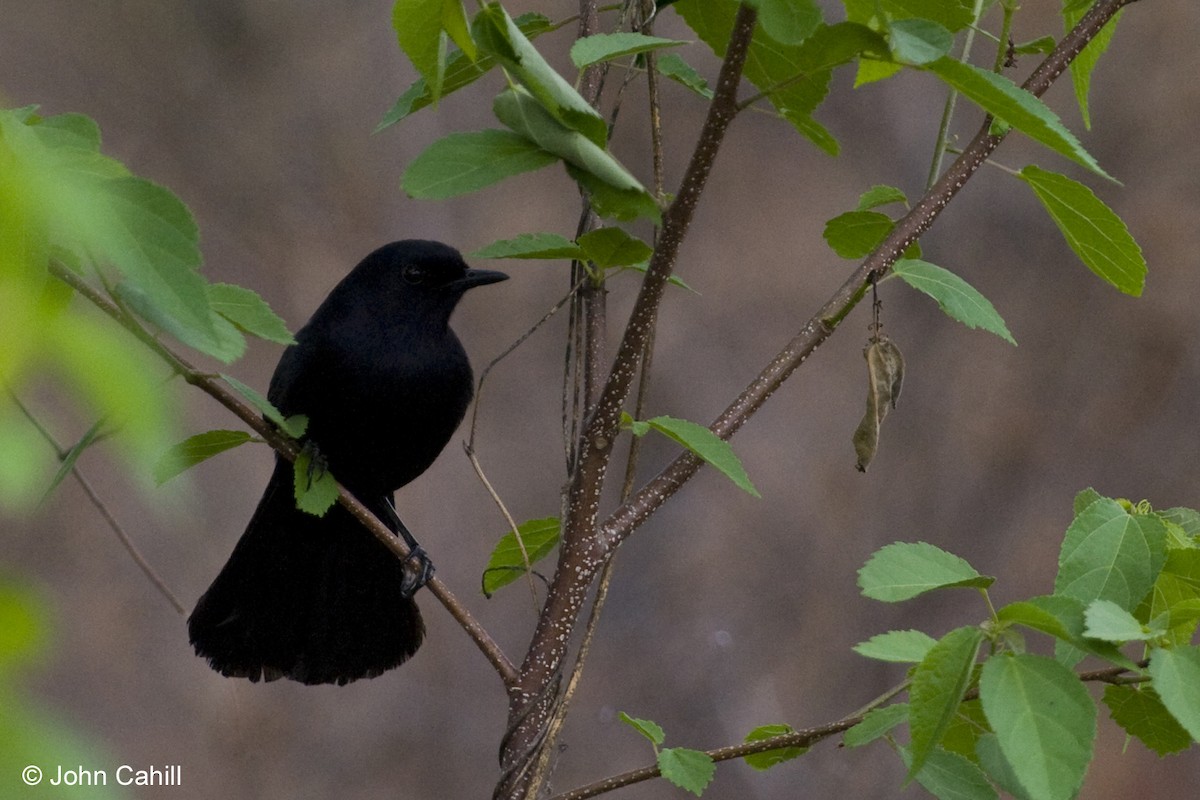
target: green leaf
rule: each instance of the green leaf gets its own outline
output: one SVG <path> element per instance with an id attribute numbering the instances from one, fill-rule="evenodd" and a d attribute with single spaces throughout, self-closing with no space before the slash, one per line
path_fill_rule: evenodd
<path id="1" fill-rule="evenodd" d="M 1130 641 L 1147 641 L 1160 634 L 1145 631 L 1142 625 L 1131 613 L 1109 600 L 1095 600 L 1087 606 L 1085 613 L 1085 635 L 1092 638 L 1119 643 Z"/>
<path id="2" fill-rule="evenodd" d="M 501 537 L 491 554 L 482 576 L 482 590 L 484 595 L 489 598 L 501 587 L 517 580 L 526 573 L 526 562 L 516 536 L 510 531 Z M 556 517 L 528 520 L 517 527 L 531 566 L 547 555 L 558 545 L 560 533 L 560 520 Z"/>
<path id="3" fill-rule="evenodd" d="M 555 233 L 525 233 L 510 239 L 496 241 L 472 253 L 471 258 L 550 259 L 581 259 L 585 257 L 583 250 L 579 245 L 567 238 Z"/>
<path id="4" fill-rule="evenodd" d="M 776 765 L 796 758 L 807 752 L 809 748 L 805 747 L 782 747 L 745 756 L 744 760 L 752 768 L 759 771 L 765 771 Z M 796 732 L 791 726 L 786 724 L 771 724 L 757 727 L 744 737 L 744 743 L 751 743 Z"/>
<path id="5" fill-rule="evenodd" d="M 623 190 L 645 191 L 641 185 L 611 154 L 582 134 L 564 125 L 546 110 L 534 96 L 520 87 L 510 87 L 495 98 L 493 110 L 497 118 L 510 129 L 537 144 L 540 148 L 589 173 L 615 188 Z"/>
<path id="6" fill-rule="evenodd" d="M 716 769 L 713 759 L 704 752 L 685 748 L 662 748 L 658 753 L 657 763 L 663 777 L 675 785 L 699 797 L 711 781 Z"/>
<path id="7" fill-rule="evenodd" d="M 1021 170 L 1020 176 L 1034 191 L 1074 252 L 1094 273 L 1124 293 L 1139 297 L 1144 287 L 1147 266 L 1140 247 L 1130 234 L 1124 222 L 1086 186 L 1065 176 L 1030 165 Z"/>
<path id="8" fill-rule="evenodd" d="M 996 733 L 987 733 L 980 736 L 976 744 L 976 755 L 980 766 L 997 786 L 1017 800 L 1034 800 L 1023 786 L 1001 750 Z"/>
<path id="9" fill-rule="evenodd" d="M 1200 535 L 1200 512 L 1193 509 L 1181 507 L 1175 507 L 1160 511 L 1157 513 L 1161 518 L 1179 525 L 1190 538 Z"/>
<path id="10" fill-rule="evenodd" d="M 44 599 L 30 587 L 8 577 L 0 583 L 0 675 L 16 664 L 26 663 L 36 660 L 44 650 L 47 643 L 47 631 L 51 612 Z"/>
<path id="11" fill-rule="evenodd" d="M 542 168 L 559 160 L 520 134 L 502 130 L 485 130 L 476 132 L 454 133 L 435 141 L 411 162 L 405 172 L 402 181 L 403 190 L 411 197 L 419 199 L 444 199 L 479 190 L 514 175 Z"/>
<path id="12" fill-rule="evenodd" d="M 1031 796 L 1044 800 L 1070 800 L 1078 791 L 1091 758 L 1096 731 L 1096 711 L 1087 690 L 1070 669 L 1049 658 L 1031 654 L 1004 654 L 986 660 L 980 678 L 980 696 L 987 719 L 995 731 L 1001 752 L 1015 775 Z"/>
<path id="13" fill-rule="evenodd" d="M 961 754 L 950 752 L 941 748 L 933 748 L 924 766 L 914 777 L 928 791 L 940 800 L 996 800 L 998 795 L 981 769 Z M 911 748 L 900 748 L 901 757 L 907 765 L 912 762 Z"/>
<path id="14" fill-rule="evenodd" d="M 231 430 L 213 430 L 194 435 L 181 442 L 174 445 L 164 453 L 154 467 L 152 475 L 157 484 L 161 485 L 194 466 L 218 454 L 250 441 L 258 441 L 255 437 L 243 431 Z"/>
<path id="15" fill-rule="evenodd" d="M 1200 739 L 1200 648 L 1188 645 L 1171 648 L 1155 648 L 1150 656 L 1149 673 L 1153 680 L 1153 686 L 1165 707 L 1190 735 L 1194 739 Z"/>
<path id="16" fill-rule="evenodd" d="M 304 447 L 294 460 L 294 488 L 296 507 L 300 510 L 321 518 L 338 500 L 338 487 L 336 481 L 320 458 L 314 457 L 313 448 Z"/>
<path id="17" fill-rule="evenodd" d="M 632 727 L 653 743 L 656 747 L 661 745 L 665 739 L 665 735 L 663 729 L 656 723 L 650 720 L 636 718 L 632 718 L 624 712 L 619 712 L 619 719 L 623 722 Z"/>
<path id="18" fill-rule="evenodd" d="M 1090 505 L 1096 501 L 1104 498 L 1094 489 L 1090 487 L 1078 492 L 1073 501 L 1073 514 L 1077 516 Z"/>
<path id="19" fill-rule="evenodd" d="M 138 286 L 129 282 L 121 282 L 115 288 L 115 294 L 127 308 L 145 321 L 169 334 L 182 343 L 227 364 L 237 360 L 244 354 L 246 345 L 244 337 L 232 323 L 210 310 L 208 324 L 202 327 L 195 326 L 190 318 L 175 316 L 168 310 L 157 304 Z"/>
<path id="20" fill-rule="evenodd" d="M 471 34 L 470 26 L 462 0 L 443 0 L 441 20 L 442 27 L 454 43 L 471 59 L 475 59 L 479 55 Z M 445 68 L 445 61 L 443 57 L 443 73 Z"/>
<path id="21" fill-rule="evenodd" d="M 713 92 L 709 88 L 706 80 L 678 54 L 672 53 L 665 53 L 658 57 L 655 65 L 658 72 L 668 78 L 684 86 L 705 99 L 712 100 Z"/>
<path id="22" fill-rule="evenodd" d="M 300 439 L 307 427 L 307 417 L 303 415 L 295 415 L 285 419 L 279 410 L 265 397 L 251 387 L 226 374 L 221 374 L 221 378 L 225 381 L 263 414 L 263 416 L 281 430 L 293 438 Z"/>
<path id="23" fill-rule="evenodd" d="M 912 18 L 893 21 L 888 27 L 890 48 L 893 58 L 897 61 L 913 65 L 924 65 L 943 57 L 949 53 L 954 41 L 953 35 L 942 25 L 927 19 Z"/>
<path id="24" fill-rule="evenodd" d="M 1055 584 L 1055 593 L 1075 597 L 1086 604 L 1098 599 L 1111 600 L 1126 611 L 1133 611 L 1150 590 L 1164 563 L 1166 530 L 1163 522 L 1153 515 L 1130 514 L 1117 501 L 1103 498 L 1094 502 L 1078 514 L 1066 533 L 1059 558 L 1059 569 Z"/>
<path id="25" fill-rule="evenodd" d="M 495 57 L 537 102 L 543 111 L 569 130 L 580 133 L 599 149 L 603 149 L 607 140 L 607 123 L 591 105 L 564 79 L 548 64 L 499 3 L 486 4 L 476 17 L 473 29 L 477 43 L 482 51 Z"/>
<path id="26" fill-rule="evenodd" d="M 440 97 L 444 97 L 476 81 L 496 66 L 497 60 L 491 55 L 478 54 L 474 60 L 461 50 L 455 49 L 447 55 Z M 418 78 L 398 99 L 376 128 L 376 133 L 402 120 L 411 114 L 434 103 L 434 96 L 424 78 Z M 542 14 L 528 13 L 515 18 L 514 22 L 525 36 L 531 39 L 554 28 L 549 19 Z"/>
<path id="27" fill-rule="evenodd" d="M 860 747 L 880 738 L 908 719 L 909 705 L 905 703 L 896 703 L 891 705 L 873 709 L 865 714 L 862 721 L 846 731 L 843 738 L 844 745 L 851 748 Z"/>
<path id="28" fill-rule="evenodd" d="M 672 274 L 668 279 L 668 283 L 679 287 L 696 294 L 700 294 L 680 278 L 676 275 Z M 618 271 L 631 270 L 645 274 L 648 270 L 648 264 L 644 263 L 632 264 L 622 267 Z"/>
<path id="29" fill-rule="evenodd" d="M 1189 748 L 1193 741 L 1191 736 L 1168 711 L 1152 686 L 1107 685 L 1104 692 L 1103 702 L 1109 708 L 1112 719 L 1130 735 L 1138 739 L 1160 756 L 1181 752 Z"/>
<path id="30" fill-rule="evenodd" d="M 1003 76 L 950 58 L 942 58 L 925 67 L 985 110 L 1044 145 L 1106 178 L 1111 178 L 1064 125 L 1056 114 L 1038 98 Z"/>
<path id="31" fill-rule="evenodd" d="M 1100 58 L 1108 48 L 1123 10 L 1117 13 L 1088 43 L 1076 56 L 1069 65 L 1074 91 L 1086 129 L 1091 129 L 1089 106 L 1090 77 Z M 1089 9 L 1090 3 L 1065 5 L 1063 9 L 1064 31 L 1069 33 Z"/>
<path id="32" fill-rule="evenodd" d="M 594 211 L 601 217 L 627 221 L 643 218 L 650 220 L 657 224 L 661 223 L 661 210 L 654 198 L 648 192 L 641 188 L 628 189 L 618 188 L 593 174 L 568 162 L 565 166 L 568 175 L 580 185 L 587 194 L 589 203 Z"/>
<path id="33" fill-rule="evenodd" d="M 687 42 L 629 32 L 595 34 L 577 39 L 570 49 L 570 57 L 577 68 L 581 70 L 593 64 L 647 51 L 680 46 Z"/>
<path id="34" fill-rule="evenodd" d="M 983 631 L 975 626 L 967 626 L 949 632 L 933 646 L 913 672 L 909 690 L 909 719 L 912 761 L 908 773 L 909 780 L 918 775 L 949 726 L 962 699 L 971 682 L 976 659 L 983 639 Z"/>
<path id="35" fill-rule="evenodd" d="M 1022 625 L 1074 644 L 1083 633 L 1085 608 L 1083 603 L 1076 598 L 1057 595 L 1046 595 L 1012 603 L 1001 608 L 997 613 L 997 617 L 1000 621 Z"/>
<path id="36" fill-rule="evenodd" d="M 822 22 L 822 16 L 819 7 L 811 0 L 749 0 L 749 4 L 758 10 L 758 22 L 765 34 L 776 41 L 786 45 L 799 45 L 812 35 Z"/>
<path id="37" fill-rule="evenodd" d="M 580 236 L 578 242 L 589 260 L 602 269 L 614 267 L 646 263 L 653 252 L 652 248 L 641 240 L 630 235 L 620 228 L 605 227 L 593 230 Z"/>
<path id="38" fill-rule="evenodd" d="M 1030 41 L 1018 44 L 1014 48 L 1014 53 L 1019 54 L 1049 54 L 1057 44 L 1056 40 L 1051 36 L 1046 35 Z"/>
<path id="39" fill-rule="evenodd" d="M 935 22 L 951 31 L 961 30 L 973 22 L 971 3 L 964 3 L 957 0 L 882 0 L 882 8 L 894 19 L 924 18 Z M 870 4 L 875 0 L 864 0 Z M 847 3 L 848 7 L 854 3 Z"/>
<path id="40" fill-rule="evenodd" d="M 981 575 L 963 559 L 925 542 L 905 543 L 898 542 L 886 546 L 876 551 L 858 573 L 858 584 L 864 596 L 885 602 L 896 602 L 909 599 L 929 591 L 948 588 L 986 588 L 994 582 L 994 578 Z"/>
<path id="41" fill-rule="evenodd" d="M 743 72 L 744 76 L 763 92 L 781 115 L 802 134 L 827 153 L 837 155 L 838 143 L 812 116 L 828 92 L 833 68 L 850 61 L 866 50 L 883 56 L 888 52 L 887 45 L 881 36 L 864 25 L 847 22 L 831 26 L 821 25 L 799 45 L 786 44 L 773 38 L 760 28 L 755 32 Z M 738 5 L 737 0 L 679 0 L 673 6 L 702 41 L 711 47 L 718 58 L 723 58 Z"/>
<path id="42" fill-rule="evenodd" d="M 856 652 L 865 657 L 883 661 L 905 663 L 916 663 L 922 661 L 932 647 L 936 644 L 936 640 L 920 630 L 900 630 L 876 635 L 852 648 Z"/>
<path id="43" fill-rule="evenodd" d="M 858 210 L 844 213 L 827 221 L 823 234 L 824 239 L 837 255 L 849 259 L 861 259 L 873 251 L 876 247 L 893 229 L 894 223 L 890 217 L 879 212 Z"/>
<path id="44" fill-rule="evenodd" d="M 446 65 L 446 36 L 442 25 L 443 6 L 446 0 L 397 0 L 393 6 L 392 23 L 400 46 L 429 86 L 435 104 L 441 95 Z M 461 5 L 460 0 L 449 0 Z"/>
<path id="45" fill-rule="evenodd" d="M 857 211 L 868 211 L 874 208 L 894 203 L 903 203 L 907 208 L 907 198 L 904 192 L 898 188 L 886 185 L 874 185 L 860 196 Z"/>
<path id="46" fill-rule="evenodd" d="M 977 760 L 976 750 L 979 739 L 991 731 L 979 700 L 977 698 L 960 702 L 939 746 L 948 751 L 957 753 L 973 761 Z"/>
<path id="47" fill-rule="evenodd" d="M 265 340 L 286 345 L 294 344 L 295 340 L 284 322 L 257 293 L 244 287 L 224 283 L 208 284 L 207 289 L 209 302 L 213 310 L 245 332 Z"/>
<path id="48" fill-rule="evenodd" d="M 751 482 L 744 468 L 728 442 L 722 440 L 705 427 L 696 423 L 667 416 L 660 416 L 644 421 L 647 430 L 653 429 L 673 440 L 718 470 L 745 491 L 756 497 L 761 496 Z M 633 427 L 634 435 L 640 435 L 639 428 Z"/>
<path id="49" fill-rule="evenodd" d="M 981 328 L 998 336 L 1011 344 L 1016 344 L 1003 319 L 988 300 L 965 281 L 950 271 L 928 262 L 916 259 L 901 258 L 893 267 L 893 272 L 912 287 L 926 294 L 935 300 L 944 313 L 971 328 Z"/>
<path id="50" fill-rule="evenodd" d="M 86 449 L 96 442 L 100 436 L 105 421 L 101 419 L 92 425 L 84 434 L 67 452 L 62 458 L 59 468 L 44 491 L 42 498 L 39 502 L 43 503 L 73 469 L 78 459 Z"/>

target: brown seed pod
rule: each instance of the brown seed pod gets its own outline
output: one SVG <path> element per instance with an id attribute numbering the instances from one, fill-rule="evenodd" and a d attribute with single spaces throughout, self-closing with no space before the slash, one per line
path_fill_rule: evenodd
<path id="1" fill-rule="evenodd" d="M 855 467 L 864 473 L 878 449 L 880 427 L 889 410 L 895 407 L 902 388 L 904 365 L 903 357 L 898 347 L 885 335 L 877 335 L 863 351 L 868 365 L 868 388 L 866 412 L 853 436 L 853 442 L 858 458 Z"/>

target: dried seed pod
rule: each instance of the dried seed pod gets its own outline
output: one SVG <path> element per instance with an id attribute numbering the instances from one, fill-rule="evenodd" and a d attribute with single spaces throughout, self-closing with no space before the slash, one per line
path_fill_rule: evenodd
<path id="1" fill-rule="evenodd" d="M 871 341 L 863 351 L 868 365 L 868 388 L 866 412 L 854 434 L 853 441 L 857 456 L 856 468 L 864 473 L 878 449 L 880 427 L 889 410 L 895 407 L 902 388 L 904 365 L 903 357 L 898 347 L 886 336 L 880 335 Z"/>

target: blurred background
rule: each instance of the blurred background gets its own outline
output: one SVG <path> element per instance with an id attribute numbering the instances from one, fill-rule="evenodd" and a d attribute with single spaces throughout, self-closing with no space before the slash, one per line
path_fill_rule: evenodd
<path id="1" fill-rule="evenodd" d="M 995 157 L 1014 169 L 1032 161 L 1087 181 L 1127 221 L 1150 263 L 1144 297 L 1123 296 L 1081 266 L 1028 190 L 999 169 L 983 169 L 922 241 L 925 257 L 962 275 L 996 304 L 1020 346 L 960 326 L 898 280 L 881 286 L 884 325 L 908 359 L 904 393 L 868 474 L 855 472 L 851 435 L 863 413 L 868 306 L 861 306 L 733 441 L 763 499 L 754 499 L 706 469 L 627 543 L 557 762 L 556 791 L 650 762 L 647 743 L 617 720 L 618 711 L 659 721 L 670 745 L 708 748 L 738 741 L 758 724 L 818 725 L 853 711 L 902 679 L 903 669 L 858 657 L 849 648 L 877 632 L 920 625 L 936 636 L 987 614 L 976 593 L 945 593 L 893 607 L 862 598 L 854 574 L 873 551 L 894 540 L 929 540 L 998 578 L 995 604 L 1050 591 L 1073 495 L 1084 487 L 1165 506 L 1200 504 L 1197 439 L 1200 152 L 1194 145 L 1200 102 L 1196 5 L 1159 2 L 1132 5 L 1093 81 L 1091 132 L 1084 131 L 1065 78 L 1046 97 L 1122 187 L 1101 182 L 1014 135 Z M 0 9 L 0 99 L 6 105 L 42 104 L 42 113 L 85 112 L 100 123 L 107 153 L 177 193 L 198 217 L 209 280 L 239 283 L 259 291 L 295 330 L 356 260 L 383 242 L 406 237 L 440 238 L 466 251 L 530 230 L 572 234 L 580 207 L 572 185 L 557 166 L 451 202 L 413 202 L 398 189 L 405 164 L 446 132 L 489 127 L 498 74 L 375 136 L 372 129 L 416 75 L 395 44 L 388 1 L 119 0 L 103 3 L 10 0 Z M 506 699 L 490 667 L 438 604 L 423 597 L 429 640 L 405 668 L 342 689 L 222 680 L 190 652 L 183 620 L 142 576 L 72 480 L 35 517 L 5 519 L 0 569 L 43 599 L 50 620 L 48 648 L 19 678 L 24 700 L 59 720 L 97 748 L 87 767 L 181 764 L 183 786 L 129 791 L 128 797 L 467 798 L 491 795 Z M 836 288 L 851 268 L 822 243 L 821 227 L 876 182 L 921 194 L 944 94 L 933 77 L 914 74 L 851 91 L 852 70 L 842 70 L 819 118 L 843 143 L 842 157 L 831 160 L 770 115 L 742 114 L 724 146 L 676 270 L 697 293 L 672 289 L 663 307 L 648 413 L 712 420 Z M 170 587 L 189 608 L 219 570 L 255 506 L 272 464 L 269 452 L 243 447 L 151 492 L 97 448 L 79 465 Z M 565 316 L 558 316 L 492 373 L 481 402 L 477 454 L 517 519 L 556 515 L 564 472 L 559 411 Z M 504 524 L 458 446 L 465 427 L 433 468 L 398 497 L 401 513 L 447 581 L 517 660 L 534 625 L 528 595 L 520 583 L 486 601 L 478 591 L 480 572 Z M 759 775 L 740 763 L 721 766 L 706 798 L 897 797 L 904 769 L 883 745 L 847 752 L 826 741 L 803 758 Z M 468 296 L 454 324 L 478 369 L 558 301 L 568 284 L 565 262 L 500 262 L 514 279 Z M 1104 717 L 1084 798 L 1193 797 L 1200 771 L 1196 749 L 1161 761 Z M 697 97 L 671 83 L 664 87 L 668 190 L 680 177 L 705 108 Z M 614 151 L 648 183 L 644 92 L 629 88 Z M 208 397 L 176 387 L 185 408 L 176 437 L 235 423 Z M 1030 2 L 1017 17 L 1018 41 L 1059 32 L 1058 3 Z M 255 342 L 231 373 L 264 389 L 281 349 Z M 613 336 L 637 284 L 627 275 L 611 284 Z M 538 43 L 567 75 L 571 26 Z M 646 480 L 675 454 L 671 447 L 648 440 L 639 473 Z M 570 16 L 573 2 L 510 2 L 509 10 Z M 64 412 L 53 420 L 61 441 L 77 439 L 90 421 Z M 660 781 L 620 791 L 624 799 L 681 796 Z M 716 61 L 700 44 L 683 54 L 712 79 Z M 0 797 L 31 797 L 14 773 L 0 775 Z M 956 129 L 966 141 L 981 115 L 962 103 Z M 656 32 L 691 39 L 669 10 Z M 1037 60 L 1025 55 L 1014 74 L 1026 76 Z"/>

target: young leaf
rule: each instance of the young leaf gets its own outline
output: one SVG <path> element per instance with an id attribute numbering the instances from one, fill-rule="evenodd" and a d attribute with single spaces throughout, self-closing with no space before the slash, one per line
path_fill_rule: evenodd
<path id="1" fill-rule="evenodd" d="M 1135 737 L 1160 756 L 1181 752 L 1189 748 L 1193 741 L 1191 736 L 1167 710 L 1152 686 L 1107 685 L 1104 692 L 1103 702 L 1109 708 L 1112 719 L 1128 734 Z"/>
<path id="2" fill-rule="evenodd" d="M 621 266 L 626 266 L 645 263 L 653 253 L 653 249 L 643 241 L 631 236 L 620 228 L 605 227 L 593 230 L 580 236 L 578 242 L 589 260 L 602 269 Z"/>
<path id="3" fill-rule="evenodd" d="M 904 359 L 899 349 L 886 335 L 880 335 L 865 347 L 863 353 L 868 365 L 868 389 L 865 413 L 852 438 L 857 458 L 855 466 L 861 472 L 866 472 L 877 451 L 881 426 L 889 411 L 895 407 L 902 388 L 904 369 Z"/>
<path id="4" fill-rule="evenodd" d="M 950 631 L 932 647 L 913 673 L 909 691 L 909 724 L 911 735 L 911 762 L 908 773 L 909 779 L 919 774 L 952 721 L 959 704 L 970 684 L 983 633 L 977 626 L 967 626 Z"/>
<path id="5" fill-rule="evenodd" d="M 928 791 L 940 800 L 997 800 L 998 795 L 979 766 L 964 756 L 939 747 L 933 749 L 920 772 L 916 773 L 916 780 Z M 912 748 L 900 747 L 900 755 L 907 765 L 912 763 Z"/>
<path id="6" fill-rule="evenodd" d="M 538 106 L 568 129 L 580 133 L 598 148 L 604 149 L 607 139 L 607 123 L 591 105 L 564 79 L 548 64 L 499 3 L 490 2 L 476 16 L 474 27 L 475 38 L 482 51 L 495 57 L 537 101 Z"/>
<path id="7" fill-rule="evenodd" d="M 444 199 L 479 190 L 514 175 L 542 168 L 558 160 L 555 155 L 547 152 L 525 137 L 509 131 L 491 130 L 450 134 L 434 142 L 409 164 L 402 179 L 403 190 L 411 197 L 421 199 Z"/>
<path id="8" fill-rule="evenodd" d="M 911 286 L 933 298 L 947 315 L 972 328 L 981 328 L 998 336 L 1011 344 L 1016 344 L 1004 321 L 989 301 L 969 284 L 950 271 L 928 262 L 916 259 L 902 258 L 893 265 L 893 272 Z"/>
<path id="9" fill-rule="evenodd" d="M 716 769 L 713 759 L 704 752 L 685 748 L 662 748 L 658 754 L 658 765 L 663 777 L 677 786 L 699 797 L 711 781 Z"/>
<path id="10" fill-rule="evenodd" d="M 858 210 L 844 213 L 826 222 L 823 237 L 834 252 L 842 258 L 859 259 L 869 254 L 892 230 L 894 223 L 891 218 L 879 212 Z"/>
<path id="11" fill-rule="evenodd" d="M 245 332 L 271 342 L 288 345 L 294 344 L 295 340 L 284 322 L 256 292 L 233 284 L 218 283 L 207 285 L 207 291 L 210 304 L 213 310 Z"/>
<path id="12" fill-rule="evenodd" d="M 39 502 L 43 503 L 73 469 L 78 459 L 86 449 L 96 442 L 100 435 L 105 420 L 101 419 L 92 425 L 76 443 L 67 452 L 62 458 L 58 470 L 44 491 L 42 498 Z"/>
<path id="13" fill-rule="evenodd" d="M 472 253 L 471 258 L 552 259 L 581 259 L 585 257 L 583 249 L 576 243 L 558 234 L 552 233 L 526 233 L 510 239 L 496 241 Z"/>
<path id="14" fill-rule="evenodd" d="M 813 0 L 750 0 L 749 4 L 757 8 L 758 16 L 758 23 L 769 37 L 785 45 L 801 45 L 818 27 L 822 21 L 821 11 Z"/>
<path id="15" fill-rule="evenodd" d="M 656 59 L 656 67 L 658 72 L 668 78 L 684 86 L 704 98 L 711 100 L 714 94 L 709 88 L 706 80 L 680 56 L 674 53 L 664 53 Z"/>
<path id="16" fill-rule="evenodd" d="M 493 56 L 480 54 L 474 60 L 461 50 L 455 49 L 447 56 L 441 90 L 441 98 L 474 82 L 491 70 L 497 63 Z M 424 78 L 418 78 L 398 99 L 376 128 L 376 133 L 400 121 L 415 112 L 434 103 L 434 95 Z M 526 13 L 514 19 L 521 32 L 530 40 L 554 27 L 546 16 L 535 13 Z"/>
<path id="17" fill-rule="evenodd" d="M 228 375 L 222 374 L 221 377 L 233 388 L 262 413 L 264 417 L 290 436 L 297 439 L 301 437 L 306 429 L 308 420 L 304 415 L 295 415 L 285 419 L 279 411 L 268 399 L 251 387 Z"/>
<path id="18" fill-rule="evenodd" d="M 1130 641 L 1147 641 L 1160 634 L 1143 630 L 1143 625 L 1129 612 L 1109 600 L 1095 600 L 1087 606 L 1085 613 L 1085 635 L 1092 638 L 1119 643 Z"/>
<path id="19" fill-rule="evenodd" d="M 1123 11 L 1118 12 L 1077 55 L 1070 65 L 1070 71 L 1074 91 L 1085 127 L 1090 130 L 1091 126 L 1089 107 L 1089 95 L 1091 74 L 1100 58 L 1108 48 Z M 1065 5 L 1062 12 L 1065 32 L 1070 32 L 1090 7 L 1089 3 Z"/>
<path id="20" fill-rule="evenodd" d="M 1071 248 L 1094 273 L 1126 294 L 1140 296 L 1144 286 L 1147 266 L 1140 247 L 1130 234 L 1124 222 L 1086 186 L 1065 176 L 1030 165 L 1021 170 L 1020 177 L 1033 189 Z"/>
<path id="21" fill-rule="evenodd" d="M 897 61 L 913 65 L 924 65 L 946 56 L 953 45 L 953 35 L 942 25 L 927 19 L 913 18 L 892 21 L 888 27 L 890 48 L 893 58 Z"/>
<path id="22" fill-rule="evenodd" d="M 808 748 L 804 747 L 784 747 L 748 755 L 744 757 L 745 762 L 754 769 L 760 771 L 765 771 L 776 765 L 796 758 L 807 752 Z M 751 743 L 795 732 L 793 728 L 786 724 L 770 724 L 757 727 L 744 737 L 744 743 Z"/>
<path id="23" fill-rule="evenodd" d="M 1091 758 L 1096 731 L 1096 710 L 1085 687 L 1070 669 L 1049 658 L 1031 654 L 1005 654 L 989 658 L 984 664 L 980 678 L 980 696 L 987 719 L 995 731 L 1000 749 L 1013 772 L 1032 797 L 1048 800 L 1070 800 L 1078 791 Z"/>
<path id="24" fill-rule="evenodd" d="M 397 0 L 393 6 L 392 23 L 400 46 L 429 86 L 435 104 L 441 96 L 446 64 L 446 48 L 442 20 L 444 0 Z M 461 0 L 449 0 L 459 4 L 461 11 Z"/>
<path id="25" fill-rule="evenodd" d="M 338 490 L 336 481 L 319 455 L 315 455 L 314 448 L 304 447 L 297 456 L 293 466 L 296 507 L 300 510 L 321 518 L 337 502 Z"/>
<path id="26" fill-rule="evenodd" d="M 619 719 L 626 724 L 632 727 L 653 743 L 656 747 L 661 745 L 665 739 L 665 735 L 663 729 L 656 723 L 650 720 L 636 718 L 632 718 L 624 712 L 619 712 Z"/>
<path id="27" fill-rule="evenodd" d="M 905 663 L 917 663 L 922 661 L 932 647 L 936 644 L 936 640 L 920 630 L 899 630 L 876 635 L 852 648 L 856 652 L 865 657 L 883 661 Z"/>
<path id="28" fill-rule="evenodd" d="M 1149 672 L 1153 680 L 1153 686 L 1163 704 L 1193 739 L 1200 739 L 1200 648 L 1188 645 L 1178 647 L 1154 649 L 1150 658 Z"/>
<path id="29" fill-rule="evenodd" d="M 862 721 L 846 731 L 843 737 L 843 743 L 848 747 L 853 748 L 862 746 L 876 740 L 890 732 L 894 728 L 908 719 L 909 705 L 905 703 L 897 703 L 890 705 L 873 709 L 865 714 Z"/>
<path id="30" fill-rule="evenodd" d="M 1099 599 L 1111 600 L 1125 610 L 1132 611 L 1151 588 L 1164 563 L 1166 531 L 1163 522 L 1153 515 L 1131 514 L 1115 500 L 1103 498 L 1088 506 L 1074 520 L 1066 533 L 1059 557 L 1059 569 L 1055 584 L 1055 593 L 1074 597 L 1086 603 Z"/>
<path id="31" fill-rule="evenodd" d="M 721 472 L 743 490 L 756 497 L 761 496 L 751 482 L 744 468 L 729 443 L 719 438 L 707 428 L 694 422 L 667 416 L 660 416 L 644 421 L 644 424 L 678 443 Z M 633 431 L 638 436 L 636 427 Z"/>
<path id="32" fill-rule="evenodd" d="M 946 57 L 933 62 L 925 67 L 985 110 L 1044 145 L 1106 178 L 1112 179 L 1083 147 L 1078 140 L 1062 123 L 1058 116 L 1033 94 L 1021 88 L 1004 76 Z"/>
<path id="33" fill-rule="evenodd" d="M 885 602 L 896 602 L 909 599 L 929 591 L 947 588 L 986 588 L 994 582 L 994 578 L 981 575 L 965 560 L 928 543 L 903 543 L 897 542 L 878 549 L 858 572 L 858 584 L 864 596 Z"/>
<path id="34" fill-rule="evenodd" d="M 244 431 L 228 430 L 213 430 L 194 435 L 168 449 L 154 466 L 152 474 L 156 484 L 161 485 L 194 466 L 220 453 L 250 441 L 256 441 L 255 437 Z"/>
<path id="35" fill-rule="evenodd" d="M 857 211 L 867 211 L 885 205 L 896 203 L 901 203 L 907 206 L 907 199 L 905 193 L 898 188 L 886 185 L 874 185 L 860 196 Z"/>
<path id="36" fill-rule="evenodd" d="M 607 151 L 580 133 L 565 126 L 545 109 L 533 95 L 519 87 L 511 87 L 494 98 L 493 109 L 496 117 L 509 128 L 537 145 L 540 149 L 556 156 L 617 190 L 635 192 L 648 195 L 640 183 Z"/>
<path id="37" fill-rule="evenodd" d="M 577 68 L 581 70 L 593 64 L 647 51 L 680 46 L 687 42 L 629 32 L 595 34 L 577 39 L 570 49 L 570 57 Z"/>
<path id="38" fill-rule="evenodd" d="M 484 595 L 489 598 L 500 588 L 522 577 L 526 571 L 526 565 L 521 546 L 513 532 L 509 531 L 499 541 L 492 552 L 482 577 L 482 590 Z M 560 520 L 556 517 L 525 521 L 517 529 L 531 565 L 548 555 L 559 542 Z"/>

